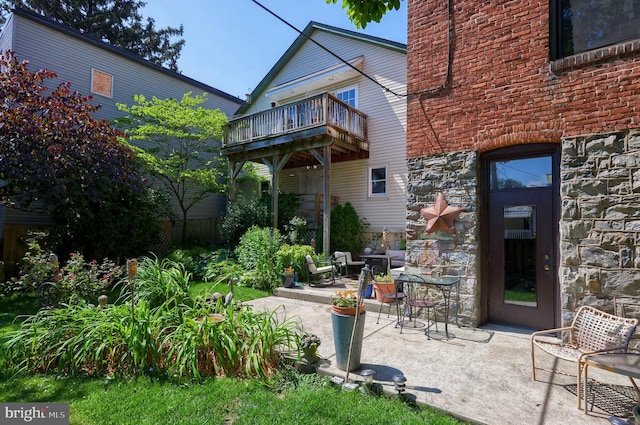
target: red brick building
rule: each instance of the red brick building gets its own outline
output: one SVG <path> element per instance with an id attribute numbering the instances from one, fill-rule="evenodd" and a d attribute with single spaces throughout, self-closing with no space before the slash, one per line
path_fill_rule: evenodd
<path id="1" fill-rule="evenodd" d="M 563 324 L 581 304 L 594 304 L 611 311 L 613 295 L 640 295 L 640 0 L 626 0 L 622 2 L 545 0 L 519 1 L 434 0 L 428 1 L 408 0 L 408 102 L 407 157 L 409 170 L 408 191 L 408 267 L 426 273 L 435 266 L 445 267 L 447 273 L 461 275 L 458 306 L 461 317 L 473 324 L 492 322 L 543 328 Z M 420 209 L 433 203 L 439 193 L 443 193 L 450 205 L 465 207 L 456 224 L 456 234 L 426 233 Z"/>

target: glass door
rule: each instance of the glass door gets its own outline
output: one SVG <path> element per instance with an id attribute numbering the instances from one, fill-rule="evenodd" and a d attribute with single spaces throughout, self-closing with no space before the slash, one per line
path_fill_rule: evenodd
<path id="1" fill-rule="evenodd" d="M 488 258 L 489 321 L 540 329 L 555 327 L 555 303 L 556 275 L 554 262 L 555 256 L 556 225 L 554 225 L 553 202 L 552 155 L 538 157 L 494 160 L 488 162 L 489 179 Z"/>

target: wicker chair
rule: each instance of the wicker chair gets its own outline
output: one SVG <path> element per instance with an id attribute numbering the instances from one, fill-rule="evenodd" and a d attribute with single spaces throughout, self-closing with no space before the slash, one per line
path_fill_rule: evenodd
<path id="1" fill-rule="evenodd" d="M 638 319 L 626 318 L 606 313 L 590 306 L 583 306 L 577 312 L 571 326 L 534 332 L 531 336 L 531 351 L 533 379 L 536 380 L 535 347 L 559 359 L 569 361 L 577 364 L 577 388 L 578 408 L 581 408 L 581 378 L 585 356 L 590 354 L 612 352 L 623 352 L 627 350 L 631 338 L 638 323 Z M 561 338 L 561 342 L 539 338 L 541 335 L 559 333 Z"/>

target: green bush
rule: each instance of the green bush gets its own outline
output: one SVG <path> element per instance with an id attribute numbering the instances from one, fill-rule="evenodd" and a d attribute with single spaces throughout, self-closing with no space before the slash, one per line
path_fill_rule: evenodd
<path id="1" fill-rule="evenodd" d="M 276 252 L 279 250 L 282 243 L 282 239 L 278 230 L 269 228 L 260 228 L 255 226 L 251 228 L 241 237 L 240 242 L 235 252 L 238 258 L 239 263 L 244 270 L 252 274 L 249 286 L 262 290 L 271 291 L 280 283 L 281 274 L 276 263 Z"/>
<path id="2" fill-rule="evenodd" d="M 267 227 L 272 223 L 269 207 L 269 198 L 265 196 L 261 197 L 241 198 L 229 206 L 227 213 L 221 224 L 221 233 L 231 249 L 235 247 L 242 236 L 253 226 L 262 227 Z"/>
<path id="3" fill-rule="evenodd" d="M 355 209 L 350 202 L 346 202 L 344 206 L 340 204 L 336 205 L 331 212 L 331 218 L 330 251 L 348 251 L 354 254 L 361 253 L 364 246 L 363 231 L 368 225 L 365 221 L 360 219 Z"/>
<path id="4" fill-rule="evenodd" d="M 280 271 L 289 266 L 293 266 L 296 272 L 298 272 L 298 281 L 306 281 L 307 277 L 306 260 L 306 255 L 314 255 L 314 248 L 308 245 L 291 245 L 283 244 L 276 254 L 277 264 Z"/>
<path id="5" fill-rule="evenodd" d="M 177 263 L 181 263 L 186 271 L 191 274 L 194 280 L 199 281 L 204 280 L 205 270 L 208 263 L 217 259 L 218 253 L 203 247 L 194 247 L 196 248 L 184 249 L 172 249 L 166 256 L 166 258 Z"/>

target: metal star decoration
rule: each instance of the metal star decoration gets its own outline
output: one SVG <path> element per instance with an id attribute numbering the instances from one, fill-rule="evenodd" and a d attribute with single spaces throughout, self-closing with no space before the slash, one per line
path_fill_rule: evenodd
<path id="1" fill-rule="evenodd" d="M 457 207 L 449 206 L 444 197 L 443 193 L 439 193 L 433 207 L 423 208 L 419 212 L 427 221 L 425 233 L 431 233 L 439 230 L 450 233 L 455 233 L 454 221 L 459 216 L 463 209 L 462 207 Z"/>

